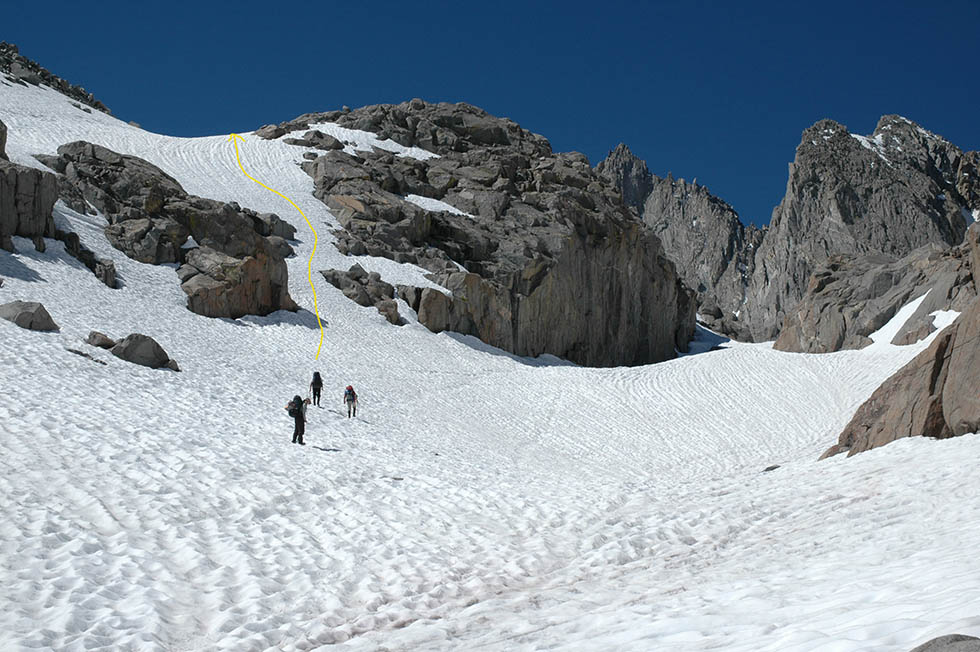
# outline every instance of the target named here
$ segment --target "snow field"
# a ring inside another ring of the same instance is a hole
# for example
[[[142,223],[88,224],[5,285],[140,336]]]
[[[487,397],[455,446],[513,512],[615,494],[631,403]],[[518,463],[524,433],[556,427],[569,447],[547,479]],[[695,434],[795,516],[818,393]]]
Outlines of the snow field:
[[[551,358],[520,359],[461,335],[431,333],[415,322],[400,328],[348,300],[314,272],[359,262],[391,282],[429,285],[418,268],[381,259],[342,257],[330,243],[335,220],[311,194],[312,180],[297,166],[304,149],[251,137],[241,147],[245,170],[298,203],[321,235],[312,268],[322,315],[328,322],[320,361],[313,360],[319,336],[306,272],[313,239],[299,213],[240,174],[226,136],[182,140],[148,133],[96,112],[85,114],[49,89],[0,86],[0,118],[10,127],[8,151],[16,162],[84,138],[151,161],[179,180],[188,192],[278,214],[298,228],[297,256],[288,260],[291,294],[306,310],[238,320],[207,319],[188,312],[173,268],[132,262],[105,241],[100,216],[82,216],[59,204],[56,218],[78,231],[85,245],[114,260],[124,287],[110,291],[52,240],[42,255],[18,238],[16,255],[0,252],[1,300],[41,300],[63,330],[50,334],[28,332],[0,319],[0,619],[0,649],[311,650],[342,643],[349,649],[902,650],[951,630],[980,635],[977,479],[964,460],[978,457],[980,437],[941,442],[904,441],[849,459],[815,460],[877,385],[927,345],[893,347],[883,337],[867,350],[819,356],[775,352],[767,345],[740,345],[647,367],[586,370]],[[152,335],[179,362],[182,373],[138,368],[81,342],[91,329],[119,338],[133,331]],[[306,447],[292,446],[285,402],[305,389],[315,368],[326,379],[322,409],[310,408]],[[341,413],[341,391],[350,382],[362,397],[356,421]],[[370,145],[372,134],[326,131],[346,141]],[[65,350],[88,352],[104,366]]]

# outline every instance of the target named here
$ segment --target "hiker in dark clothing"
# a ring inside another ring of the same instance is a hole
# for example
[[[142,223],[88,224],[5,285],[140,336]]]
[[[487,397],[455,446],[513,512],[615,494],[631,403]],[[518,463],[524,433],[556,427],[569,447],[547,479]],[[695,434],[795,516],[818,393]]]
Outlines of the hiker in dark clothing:
[[[346,404],[348,412],[348,418],[351,418],[352,414],[356,418],[357,400],[357,395],[352,386],[348,385],[345,390],[344,397],[344,403]]]
[[[320,399],[323,382],[319,372],[314,372],[310,388],[312,392],[312,404],[316,406],[320,406]]]
[[[305,433],[305,422],[306,406],[310,403],[310,399],[302,399],[299,395],[295,395],[293,400],[288,403],[286,408],[290,416],[294,418],[295,423],[292,443],[297,443],[304,445],[303,437]]]

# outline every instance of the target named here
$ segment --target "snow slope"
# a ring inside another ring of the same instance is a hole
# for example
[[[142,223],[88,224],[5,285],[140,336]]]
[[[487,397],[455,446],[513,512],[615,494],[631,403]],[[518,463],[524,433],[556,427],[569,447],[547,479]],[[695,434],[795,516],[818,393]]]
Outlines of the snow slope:
[[[976,473],[962,461],[980,455],[980,438],[971,436],[943,442],[907,440],[849,459],[815,462],[859,405],[881,382],[927,345],[895,347],[882,340],[866,350],[819,356],[774,352],[769,345],[739,345],[642,368],[586,369],[551,358],[520,359],[465,336],[431,333],[416,323],[397,328],[313,277],[327,329],[320,361],[313,360],[319,338],[306,271],[313,238],[299,214],[238,172],[227,135],[187,140],[151,134],[99,113],[83,113],[51,89],[0,85],[0,117],[9,127],[8,152],[16,162],[38,165],[30,156],[80,138],[145,158],[175,177],[192,193],[277,213],[298,228],[297,256],[289,259],[290,293],[307,310],[238,320],[208,319],[188,312],[173,267],[138,264],[107,245],[101,217],[82,216],[59,204],[56,218],[76,229],[89,247],[114,260],[124,287],[110,291],[52,240],[43,255],[19,238],[17,255],[0,252],[0,301],[41,300],[62,328],[58,334],[30,333],[0,319],[0,650],[313,650],[336,643],[355,650],[653,650],[903,650],[951,630],[980,635],[980,563]],[[241,155],[249,173],[294,199],[321,233],[313,269],[346,268],[356,261],[390,281],[427,285],[420,269],[370,257],[343,257],[329,244],[336,221],[312,195],[312,181],[298,166],[304,149],[246,136]],[[92,329],[117,337],[136,331],[154,336],[183,368],[180,374],[129,365],[80,341]],[[292,446],[284,403],[305,389],[314,368],[327,380],[323,409],[311,408],[306,447]],[[358,420],[340,414],[341,389],[352,382],[362,398]],[[343,133],[357,147],[372,143],[370,133]],[[66,349],[85,350],[104,366]]]

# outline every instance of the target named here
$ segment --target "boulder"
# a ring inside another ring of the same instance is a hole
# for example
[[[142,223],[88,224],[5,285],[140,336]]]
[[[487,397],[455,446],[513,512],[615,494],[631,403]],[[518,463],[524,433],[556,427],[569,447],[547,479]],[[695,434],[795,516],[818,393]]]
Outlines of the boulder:
[[[257,226],[261,225],[257,230],[262,236],[275,236],[280,237],[286,240],[293,240],[297,229],[287,222],[283,221],[279,216],[273,213],[259,213],[255,215],[258,222]]]
[[[86,343],[90,345],[105,349],[111,349],[118,343],[99,331],[91,331],[85,340]]]
[[[182,280],[181,287],[188,296],[188,309],[205,316],[235,318],[248,314],[265,315],[280,309],[295,310],[296,306],[286,293],[286,270],[284,261],[280,258],[272,262],[266,253],[260,252],[255,256],[240,258],[229,256],[207,246],[202,246],[189,251],[186,256],[186,264],[177,271]]]
[[[290,138],[284,139],[284,143],[305,147],[310,147],[323,150],[336,150],[345,148],[345,144],[332,136],[316,130],[312,130],[306,132],[302,138]]]
[[[159,344],[151,337],[141,334],[134,333],[129,335],[109,350],[117,358],[136,364],[156,369],[162,367],[175,368],[177,363],[170,364],[172,361],[169,356]]]
[[[33,238],[36,250],[44,251],[44,237],[52,238],[56,235],[52,210],[57,198],[57,178],[51,173],[15,164],[5,160],[0,160],[0,248],[13,251],[12,236]]]
[[[275,125],[264,125],[254,132],[256,135],[264,139],[270,140],[279,138],[288,132],[284,129]]]
[[[36,331],[59,331],[59,327],[53,320],[42,304],[38,302],[26,302],[18,300],[0,305],[0,318],[6,319],[23,328]]]
[[[909,652],[980,652],[980,638],[957,634],[953,634],[935,638],[914,648]]]
[[[839,436],[838,442],[824,453],[823,458],[846,451],[849,456],[905,437],[918,436],[945,438],[980,431],[980,397],[977,393],[980,382],[980,304],[979,297],[951,325],[938,334],[929,347],[882,384],[858,410]]]
[[[391,324],[400,325],[404,323],[398,312],[397,305],[394,299],[395,290],[393,286],[383,281],[377,272],[367,273],[359,264],[355,264],[346,272],[335,270],[322,271],[321,275],[329,282],[343,292],[345,296],[362,306],[367,307],[374,306]]]
[[[131,258],[140,262],[152,264],[172,263],[179,262],[181,245],[185,242],[189,234],[188,229],[172,219],[160,219],[138,218],[123,221],[105,226],[105,234],[111,244]]]
[[[248,314],[264,315],[281,309],[296,310],[297,306],[288,295],[288,273],[284,258],[293,252],[284,239],[295,236],[295,229],[272,213],[259,213],[228,203],[188,195],[176,180],[146,161],[85,142],[74,142],[59,147],[57,159],[45,158],[43,162],[64,173],[64,179],[88,202],[106,214],[111,221],[104,231],[111,244],[134,259],[149,264],[184,263],[178,270],[178,276],[188,297],[188,309],[207,316],[236,318]],[[114,277],[114,269],[99,260],[89,268],[107,278]],[[198,247],[186,246],[191,237]]]
[[[273,249],[280,257],[285,258],[294,255],[294,250],[285,239],[279,236],[273,236],[267,236],[269,243]]]

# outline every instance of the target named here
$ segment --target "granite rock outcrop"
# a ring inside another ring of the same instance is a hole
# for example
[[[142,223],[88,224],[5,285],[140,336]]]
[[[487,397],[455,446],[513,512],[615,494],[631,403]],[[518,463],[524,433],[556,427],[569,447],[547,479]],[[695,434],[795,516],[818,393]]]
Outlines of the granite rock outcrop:
[[[583,154],[553,153],[547,140],[520,128],[516,123],[465,104],[433,104],[414,100],[398,105],[378,105],[347,112],[311,114],[263,131],[267,137],[277,137],[327,121],[371,132],[405,146],[420,147],[439,156],[417,159],[376,149],[349,154],[335,148],[302,165],[315,181],[314,194],[329,207],[344,229],[337,233],[337,246],[344,254],[381,256],[417,265],[431,272],[430,278],[450,291],[451,295],[429,289],[409,292],[420,321],[433,331],[450,330],[472,335],[518,355],[535,356],[548,353],[590,366],[634,365],[665,360],[685,349],[694,329],[694,302],[655,235],[620,199],[619,192],[593,170]]]
[[[40,160],[59,173],[87,204],[104,214],[109,220],[105,233],[111,244],[131,258],[149,264],[180,263],[177,273],[188,300],[188,308],[204,316],[237,318],[246,314],[264,315],[280,309],[295,310],[296,306],[288,294],[288,282],[282,242],[270,239],[293,234],[293,229],[271,214],[259,214],[232,203],[226,203],[187,194],[176,180],[145,160],[117,153],[101,146],[83,142],[74,142],[59,147],[57,156],[38,156]]]

